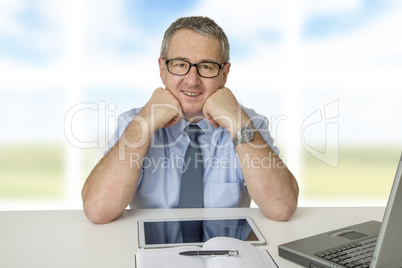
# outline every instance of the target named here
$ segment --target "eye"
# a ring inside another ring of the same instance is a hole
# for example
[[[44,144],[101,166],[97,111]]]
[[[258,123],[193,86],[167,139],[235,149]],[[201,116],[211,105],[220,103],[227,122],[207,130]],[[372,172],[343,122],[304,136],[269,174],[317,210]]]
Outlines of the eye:
[[[170,62],[170,66],[173,68],[177,68],[179,69],[183,68],[187,68],[188,64],[185,62],[179,60],[175,60]]]
[[[201,69],[207,70],[211,70],[212,68],[210,65],[206,64],[202,64],[201,67]]]

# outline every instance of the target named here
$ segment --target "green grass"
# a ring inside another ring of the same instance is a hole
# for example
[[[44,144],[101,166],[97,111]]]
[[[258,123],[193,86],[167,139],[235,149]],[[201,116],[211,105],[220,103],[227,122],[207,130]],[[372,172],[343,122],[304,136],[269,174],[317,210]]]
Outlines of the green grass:
[[[57,198],[62,196],[64,183],[64,153],[62,144],[16,144],[4,145],[0,145],[0,198],[4,199],[6,198],[17,199],[22,198],[26,199],[33,198]]]
[[[315,158],[304,150],[302,157],[303,176],[299,178],[301,189],[301,194],[310,200],[320,201],[339,199],[348,200],[365,199],[383,199],[388,197],[400,155],[400,148],[385,147],[341,147],[339,151],[339,163],[338,167],[332,167]],[[17,200],[21,199],[52,198],[63,198],[65,182],[65,157],[63,144],[33,144],[19,145],[13,144],[7,145],[0,145],[0,199],[12,199]],[[81,165],[83,182],[101,157],[103,150],[99,149],[82,150],[83,157]]]
[[[332,167],[318,160],[305,151],[302,158],[303,160],[303,193],[310,199],[376,199],[387,198],[389,194],[395,174],[400,154],[400,148],[384,147],[379,148],[366,146],[368,147],[341,147],[339,150],[339,165],[336,167]]]

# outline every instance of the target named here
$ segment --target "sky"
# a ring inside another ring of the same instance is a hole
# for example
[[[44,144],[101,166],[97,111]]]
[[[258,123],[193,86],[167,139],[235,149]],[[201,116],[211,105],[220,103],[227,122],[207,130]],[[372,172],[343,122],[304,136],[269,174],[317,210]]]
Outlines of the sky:
[[[285,157],[296,167],[300,159],[293,152],[321,152],[329,144],[375,146],[401,146],[402,126],[400,122],[402,91],[402,2],[397,0],[306,0],[302,1],[282,0],[220,1],[210,0],[170,1],[124,0],[106,1],[84,0],[0,0],[0,127],[8,131],[0,131],[0,144],[18,142],[29,143],[60,142],[67,148],[96,147],[102,150],[115,129],[114,121],[119,114],[132,108],[143,106],[156,88],[162,86],[157,63],[163,33],[175,19],[182,16],[199,15],[212,17],[226,31],[231,47],[231,68],[227,85],[241,103],[268,117],[271,123],[271,132]],[[70,167],[79,164],[78,151],[67,155]]]
[[[397,77],[402,68],[401,37],[398,33],[402,24],[400,2],[391,0],[347,1],[301,1],[296,5],[294,1],[255,1],[247,5],[241,1],[130,1],[126,0],[110,1],[95,1],[3,0],[0,4],[0,67],[4,75],[0,81],[1,113],[13,116],[2,116],[0,124],[11,125],[18,133],[21,126],[15,122],[17,118],[23,118],[27,110],[38,119],[35,123],[42,127],[32,133],[32,140],[46,138],[63,139],[59,123],[52,129],[45,126],[47,121],[57,121],[74,105],[82,101],[96,102],[113,100],[118,108],[117,112],[143,105],[152,90],[161,85],[157,67],[157,59],[163,32],[176,17],[191,15],[207,15],[216,20],[226,32],[231,44],[232,69],[228,84],[245,105],[254,106],[268,116],[292,115],[289,98],[296,97],[300,103],[294,113],[302,112],[301,121],[314,111],[338,98],[341,116],[347,114],[350,119],[343,117],[345,142],[360,140],[360,131],[349,131],[350,127],[375,121],[379,128],[366,129],[365,136],[367,143],[377,139],[384,129],[391,126],[396,114],[401,112],[397,101],[400,97],[401,78]],[[402,128],[394,125],[392,133],[386,139],[398,142]],[[0,140],[25,138],[14,133],[2,133]],[[261,101],[260,94],[267,95],[268,103]],[[298,85],[286,84],[288,80],[298,80]],[[280,101],[269,101],[271,94]],[[273,110],[266,109],[267,103]],[[251,89],[256,94],[248,94]]]

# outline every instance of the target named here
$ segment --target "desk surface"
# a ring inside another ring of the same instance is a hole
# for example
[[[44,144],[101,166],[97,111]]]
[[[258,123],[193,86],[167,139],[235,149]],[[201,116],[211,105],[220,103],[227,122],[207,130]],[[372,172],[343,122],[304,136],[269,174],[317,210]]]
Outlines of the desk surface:
[[[267,248],[270,253],[279,266],[289,268],[299,266],[279,257],[277,247],[280,244],[319,233],[370,220],[382,220],[384,208],[299,208],[290,221],[286,222],[275,222],[265,217],[258,208],[237,208],[235,209],[152,209],[127,211],[118,219],[110,224],[102,225],[96,225],[89,222],[82,211],[40,211],[18,212],[0,212],[0,267],[102,267],[134,267],[134,257],[138,248],[137,229],[137,220],[142,219],[171,218],[186,218],[198,216],[212,217],[229,216],[251,216],[266,239],[268,243],[262,247]]]

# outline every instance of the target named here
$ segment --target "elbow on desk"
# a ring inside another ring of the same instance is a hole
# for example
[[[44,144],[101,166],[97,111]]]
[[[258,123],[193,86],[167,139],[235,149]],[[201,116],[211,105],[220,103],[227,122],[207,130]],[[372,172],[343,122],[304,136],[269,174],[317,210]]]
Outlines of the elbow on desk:
[[[277,221],[287,221],[291,219],[291,218],[294,214],[297,208],[297,206],[293,207],[290,207],[286,209],[283,209],[279,211],[273,212],[267,212],[263,211],[264,215],[272,220]]]
[[[275,206],[276,207],[269,207],[269,206],[262,208],[261,206],[260,208],[264,215],[272,220],[277,221],[286,221],[290,220],[292,216],[293,216],[297,209],[297,199],[292,202],[291,202]]]
[[[118,218],[122,214],[124,210],[119,213],[116,209],[116,207],[111,206],[111,202],[106,201],[101,198],[91,195],[88,190],[84,187],[81,193],[83,204],[83,210],[87,218],[92,222],[96,224],[106,224],[111,222]]]
[[[108,211],[104,209],[102,209],[99,205],[84,201],[83,208],[85,214],[88,219],[95,224],[105,224],[109,223],[113,221],[121,215],[119,213],[118,215],[114,214],[108,213]]]

